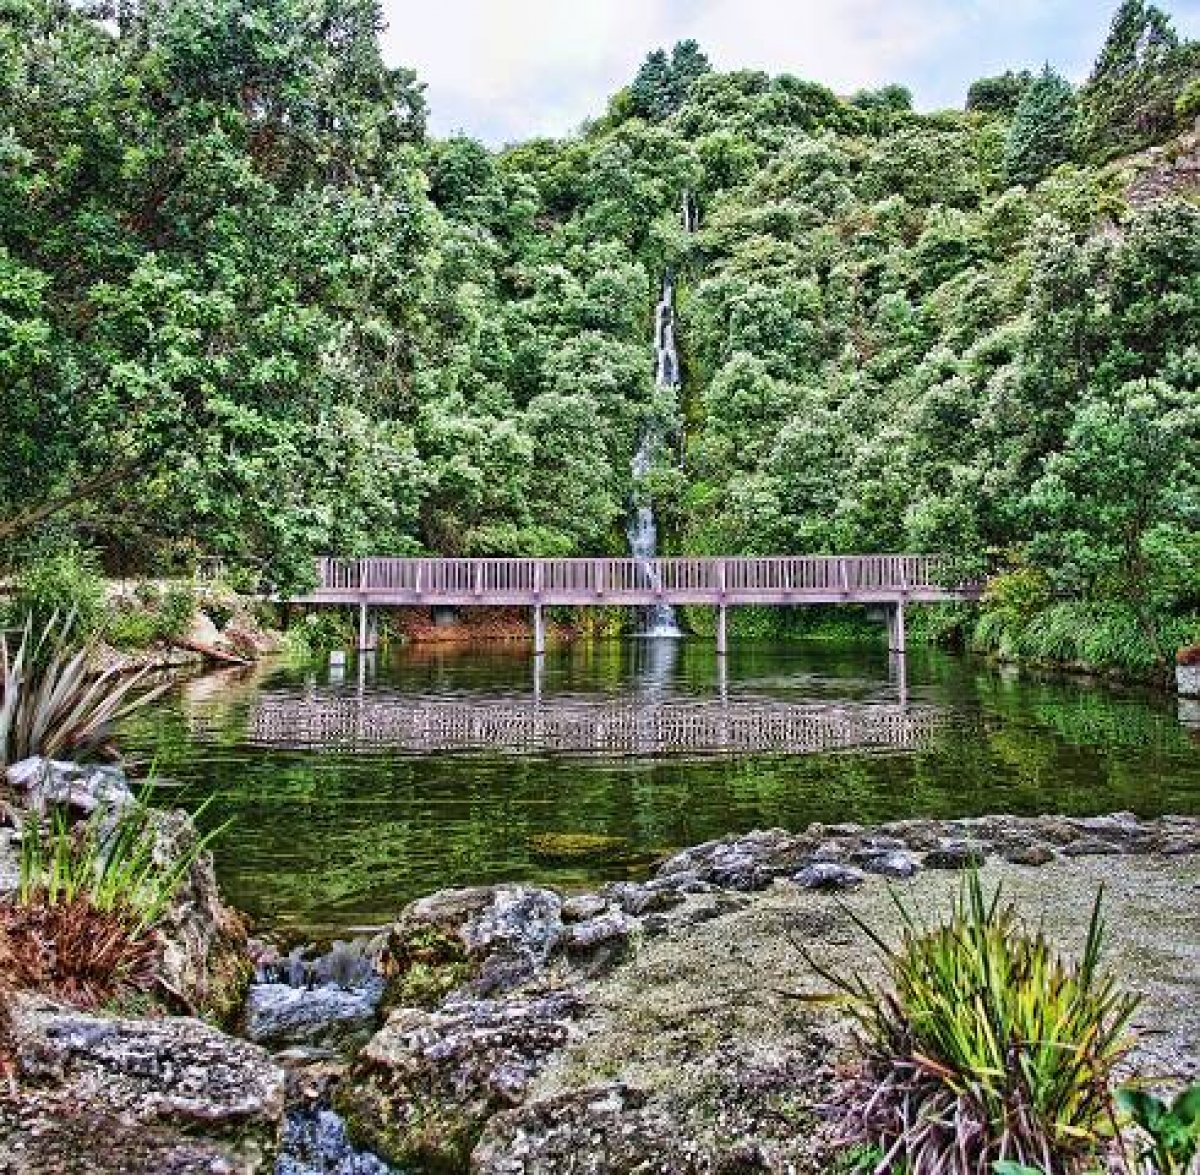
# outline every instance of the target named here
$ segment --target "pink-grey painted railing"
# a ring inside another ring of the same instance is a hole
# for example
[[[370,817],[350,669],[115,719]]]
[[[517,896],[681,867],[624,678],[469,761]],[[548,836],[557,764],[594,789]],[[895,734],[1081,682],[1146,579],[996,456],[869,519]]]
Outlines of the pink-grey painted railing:
[[[628,558],[546,559],[521,558],[325,558],[318,561],[316,590],[301,599],[313,602],[427,603],[634,604],[661,599],[673,602],[782,603],[795,602],[968,599],[978,596],[978,585],[953,581],[946,558],[936,555],[709,557],[663,557],[646,562]]]

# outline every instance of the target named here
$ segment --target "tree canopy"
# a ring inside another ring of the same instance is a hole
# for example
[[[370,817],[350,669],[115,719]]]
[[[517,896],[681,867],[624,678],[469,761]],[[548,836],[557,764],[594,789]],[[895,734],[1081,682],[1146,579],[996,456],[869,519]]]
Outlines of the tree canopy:
[[[946,549],[978,567],[1035,569],[1053,593],[1119,601],[1155,623],[1200,606],[1195,411],[1200,374],[1200,211],[1185,199],[1133,209],[1110,155],[1167,139],[1179,128],[1198,57],[1157,8],[1126,0],[1079,96],[1052,69],[979,80],[964,111],[918,112],[900,85],[843,98],[811,80],[750,70],[716,73],[693,41],[653,53],[603,116],[573,136],[490,150],[468,138],[430,139],[420,81],[381,61],[375,0],[195,0],[121,5],[113,25],[59,0],[10,0],[0,31],[0,419],[0,541],[10,566],[39,543],[93,547],[111,570],[165,572],[206,554],[257,567],[277,582],[302,576],[314,553],[596,554],[623,550],[632,489],[629,463],[647,419],[667,414],[670,438],[651,477],[667,550],[704,553]],[[675,273],[683,383],[677,403],[664,404],[653,388],[652,310],[665,270]],[[699,213],[697,232],[684,231],[684,200]]]

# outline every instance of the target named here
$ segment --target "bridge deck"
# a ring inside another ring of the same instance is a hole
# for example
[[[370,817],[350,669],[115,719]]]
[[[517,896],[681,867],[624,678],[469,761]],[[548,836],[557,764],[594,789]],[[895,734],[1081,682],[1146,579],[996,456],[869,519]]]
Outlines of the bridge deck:
[[[862,556],[709,557],[558,559],[363,558],[318,560],[316,587],[311,592],[289,598],[294,603],[400,605],[651,605],[659,602],[709,605],[931,602],[978,599],[980,585],[953,579],[946,558],[934,555],[868,555]]]

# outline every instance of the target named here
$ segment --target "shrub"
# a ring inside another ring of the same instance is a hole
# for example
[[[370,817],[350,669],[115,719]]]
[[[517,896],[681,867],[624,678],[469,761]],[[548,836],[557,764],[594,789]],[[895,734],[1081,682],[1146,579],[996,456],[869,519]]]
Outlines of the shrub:
[[[842,1094],[846,1141],[881,1145],[888,1163],[918,1175],[986,1175],[997,1160],[1040,1167],[1069,1175],[1097,1154],[1113,1120],[1111,1074],[1129,1046],[1125,1031],[1138,1002],[1098,970],[1103,931],[1098,894],[1080,962],[1069,962],[1057,953],[1042,933],[1022,929],[1014,906],[1001,904],[999,891],[987,901],[977,874],[971,874],[945,923],[923,928],[897,899],[902,925],[901,943],[893,949],[860,921],[859,925],[883,952],[891,987],[880,994],[859,977],[840,978],[809,959],[811,965],[843,994],[860,1031],[866,1059]]]
[[[288,651],[298,656],[308,656],[325,653],[331,650],[354,648],[356,643],[354,622],[347,613],[340,609],[328,609],[318,612],[311,612],[304,615],[287,630],[285,644]]]
[[[123,609],[111,612],[106,620],[103,629],[103,636],[116,648],[124,650],[141,649],[151,644],[158,638],[158,629],[157,618],[148,612]]]
[[[1184,88],[1177,98],[1175,104],[1176,115],[1181,123],[1191,122],[1200,115],[1200,79],[1193,81]]]
[[[30,618],[36,630],[48,624],[55,615],[74,614],[76,631],[88,635],[95,630],[104,612],[105,602],[104,582],[93,553],[75,548],[70,548],[56,552],[37,556],[15,578],[10,614],[20,622]]]
[[[1159,646],[1170,648],[1189,644],[1195,637],[1198,621],[1192,616],[1155,616],[1155,638],[1150,635],[1143,619],[1129,606],[1121,603],[1066,600],[1051,603],[1032,613],[1026,611],[1027,604],[1003,601],[992,595],[991,584],[971,642],[976,649],[1006,657],[1021,657],[1032,661],[1103,668],[1110,667],[1145,676],[1162,668]]]
[[[1019,620],[1027,620],[1048,605],[1052,598],[1051,587],[1045,574],[1036,568],[1020,567],[1013,570],[999,573],[988,579],[983,601],[988,612],[1000,612]]]
[[[167,588],[163,594],[158,608],[158,635],[165,639],[183,636],[188,632],[197,608],[196,594],[191,587],[179,585],[174,585]]]
[[[112,669],[97,674],[88,667],[92,644],[74,642],[75,618],[62,620],[52,619],[36,634],[31,620],[27,622],[18,645],[11,647],[8,634],[0,635],[0,767],[36,755],[51,757],[86,757],[104,743],[111,725],[160,695],[167,687],[166,683],[150,689],[139,689],[147,673],[123,675]]]

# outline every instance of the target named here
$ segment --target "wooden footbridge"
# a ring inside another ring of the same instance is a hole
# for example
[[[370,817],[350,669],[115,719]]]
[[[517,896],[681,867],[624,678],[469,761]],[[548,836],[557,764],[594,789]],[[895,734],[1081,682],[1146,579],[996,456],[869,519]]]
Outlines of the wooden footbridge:
[[[360,648],[371,647],[371,608],[402,606],[525,606],[533,609],[535,652],[544,652],[543,609],[548,606],[650,606],[658,603],[708,605],[718,608],[717,651],[726,652],[726,609],[736,605],[864,604],[885,607],[889,616],[889,647],[903,653],[905,604],[978,599],[981,585],[956,579],[946,557],[935,555],[828,556],[605,558],[323,558],[317,562],[315,587],[308,593],[288,598],[288,603],[349,605],[359,607]]]
[[[256,706],[249,735],[253,744],[294,749],[331,748],[351,751],[406,750],[418,753],[483,750],[624,754],[776,752],[798,754],[848,750],[913,751],[928,746],[941,718],[937,710],[888,704],[830,706],[796,705],[766,700],[727,702],[683,699],[651,703],[599,702],[559,699],[549,702],[478,698],[446,700],[368,696],[266,697]]]

